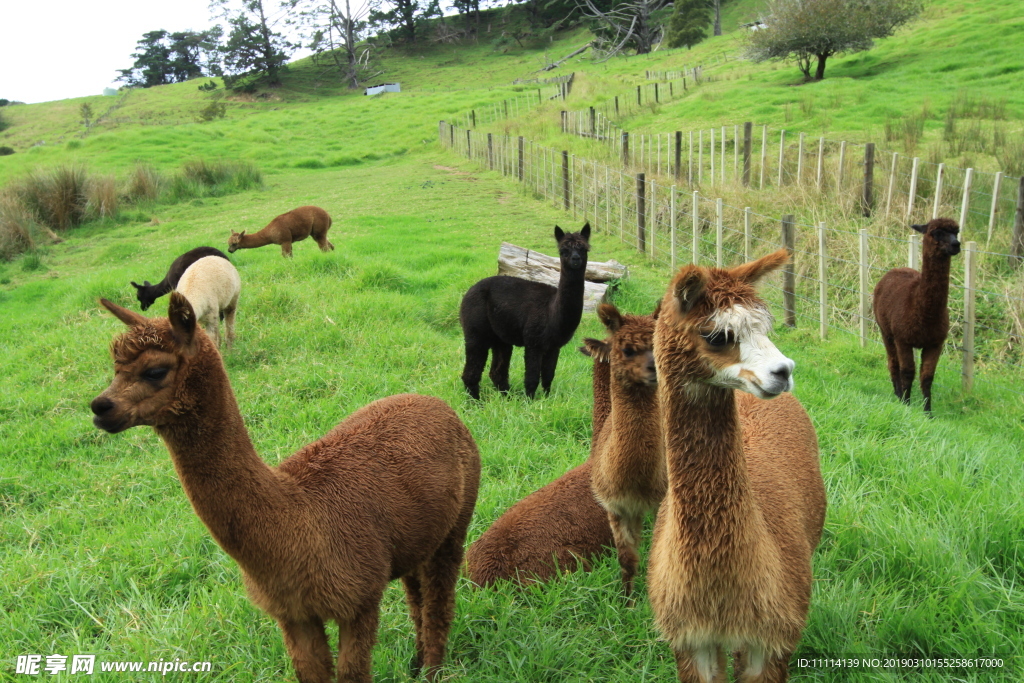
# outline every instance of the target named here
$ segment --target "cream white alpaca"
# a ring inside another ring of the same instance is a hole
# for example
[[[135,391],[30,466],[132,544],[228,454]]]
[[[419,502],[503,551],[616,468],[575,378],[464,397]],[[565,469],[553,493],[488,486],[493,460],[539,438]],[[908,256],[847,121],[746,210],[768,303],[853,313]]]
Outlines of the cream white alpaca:
[[[241,286],[240,276],[234,266],[224,258],[213,256],[207,256],[196,261],[183,273],[176,288],[190,303],[198,320],[202,325],[216,346],[219,346],[219,322],[222,317],[225,323],[228,350],[234,339],[234,322]]]

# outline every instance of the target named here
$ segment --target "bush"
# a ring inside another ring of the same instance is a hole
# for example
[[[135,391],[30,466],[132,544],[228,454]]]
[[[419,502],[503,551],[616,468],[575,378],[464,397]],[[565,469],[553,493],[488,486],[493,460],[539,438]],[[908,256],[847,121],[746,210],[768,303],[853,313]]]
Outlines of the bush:
[[[196,116],[196,120],[200,122],[208,122],[219,118],[222,119],[226,117],[226,105],[221,102],[210,102],[207,106],[201,109]]]
[[[35,220],[31,213],[13,193],[4,193],[0,198],[0,259],[9,260],[21,253],[35,247],[35,241],[32,236],[36,229]]]
[[[151,167],[145,164],[137,163],[128,176],[126,191],[126,195],[129,201],[137,203],[155,201],[159,198],[164,181],[160,174]]]
[[[182,201],[198,197],[218,196],[232,192],[242,191],[262,186],[262,174],[256,166],[248,162],[210,162],[200,159],[187,162],[183,165],[181,174],[172,178],[169,190],[169,200],[174,201]]]
[[[119,198],[116,177],[111,175],[93,177],[89,180],[87,210],[89,216],[101,219],[110,218],[116,218],[119,208]]]
[[[5,156],[10,155],[15,153],[14,149],[8,146],[0,146],[0,156]]]
[[[198,85],[198,90],[205,92],[215,91],[218,87],[218,85],[215,81],[211,80],[207,82],[209,83]]]
[[[66,230],[81,223],[85,216],[88,203],[87,190],[87,172],[82,165],[62,165],[46,173],[34,172],[20,185],[19,192],[22,200],[41,220],[45,224],[56,230]]]

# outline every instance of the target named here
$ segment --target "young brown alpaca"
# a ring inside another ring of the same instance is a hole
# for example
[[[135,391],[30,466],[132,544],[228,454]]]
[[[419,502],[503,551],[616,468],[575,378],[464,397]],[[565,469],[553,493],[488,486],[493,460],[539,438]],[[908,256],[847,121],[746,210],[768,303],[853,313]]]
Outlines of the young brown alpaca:
[[[561,348],[573,337],[582,315],[585,276],[589,246],[590,226],[587,222],[579,233],[566,233],[556,225],[554,234],[558,243],[561,266],[559,287],[508,276],[492,276],[479,281],[466,292],[460,306],[460,320],[465,340],[466,360],[462,377],[465,387],[472,398],[479,399],[480,380],[490,351],[491,359],[490,377],[496,388],[504,394],[509,390],[508,374],[513,345],[525,347],[525,390],[528,397],[533,398],[539,383],[549,394]]]
[[[581,567],[587,572],[592,568],[593,560],[608,552],[614,541],[606,514],[594,498],[591,488],[591,464],[588,460],[512,506],[471,545],[466,554],[466,576],[479,586],[489,586],[500,580],[511,580],[524,585],[549,580],[561,573],[572,572]],[[610,372],[608,359],[609,343],[587,338],[580,350],[594,359],[593,376],[593,438],[597,438],[610,410],[609,388]]]
[[[654,318],[650,316],[623,316],[612,304],[601,304],[597,313],[611,335],[608,352],[610,360],[610,413],[600,433],[593,441],[590,460],[592,464],[591,486],[595,497],[606,512],[615,541],[625,594],[630,597],[639,560],[638,547],[642,534],[644,515],[658,507],[665,493],[666,482],[664,450],[657,398],[657,379],[653,351]]]
[[[910,268],[891,269],[878,281],[873,294],[873,310],[886,349],[888,368],[896,397],[908,404],[915,372],[914,349],[921,348],[920,384],[924,398],[924,411],[931,413],[931,388],[935,371],[949,330],[948,300],[950,259],[960,252],[959,225],[949,218],[937,218],[924,225],[911,225],[913,229],[922,233],[922,269],[920,273]]]
[[[113,383],[91,403],[95,425],[113,434],[138,425],[151,425],[164,441],[187,496],[218,544],[240,565],[251,600],[277,620],[300,682],[323,683],[334,680],[334,667],[323,624],[330,619],[339,623],[338,681],[363,683],[371,680],[371,652],[376,636],[381,595],[391,579],[402,578],[416,632],[415,672],[425,667],[427,680],[434,681],[442,663],[454,608],[454,594],[465,536],[476,499],[480,468],[479,455],[472,437],[455,413],[439,399],[415,395],[392,396],[364,406],[319,440],[305,446],[275,468],[268,467],[253,449],[217,349],[202,331],[186,298],[173,292],[167,319],[149,319],[104,300],[100,302],[131,329],[112,343],[115,373]]]
[[[791,389],[793,364],[768,339],[772,318],[752,284],[789,260],[783,249],[756,261],[727,270],[686,266],[675,276],[663,300],[654,338],[660,408],[665,432],[668,489],[657,516],[648,573],[649,595],[658,628],[674,650],[679,680],[688,683],[719,683],[725,681],[725,653],[736,652],[736,677],[745,683],[777,683],[788,679],[788,659],[799,641],[809,607],[812,580],[811,555],[819,540],[824,520],[825,500],[814,430],[797,401],[786,396],[775,413],[761,411],[761,417],[742,425],[735,390],[771,399]]]
[[[292,257],[292,243],[303,240],[311,235],[322,251],[326,252],[335,248],[327,239],[327,233],[332,223],[330,216],[321,208],[314,206],[302,206],[276,217],[265,227],[256,233],[248,235],[243,230],[240,234],[232,231],[228,241],[228,250],[230,254],[239,249],[257,248],[271,244],[280,244],[283,256]]]

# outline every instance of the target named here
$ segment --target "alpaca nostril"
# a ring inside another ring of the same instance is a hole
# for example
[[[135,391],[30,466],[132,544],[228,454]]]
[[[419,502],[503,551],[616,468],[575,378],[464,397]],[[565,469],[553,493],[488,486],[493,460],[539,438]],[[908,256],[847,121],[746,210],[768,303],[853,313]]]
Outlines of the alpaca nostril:
[[[114,408],[114,403],[108,398],[104,396],[99,396],[91,402],[91,410],[95,415],[100,416]]]
[[[793,370],[793,366],[787,363],[785,364],[781,364],[770,370],[770,375],[777,380],[784,382],[788,381],[792,374]]]

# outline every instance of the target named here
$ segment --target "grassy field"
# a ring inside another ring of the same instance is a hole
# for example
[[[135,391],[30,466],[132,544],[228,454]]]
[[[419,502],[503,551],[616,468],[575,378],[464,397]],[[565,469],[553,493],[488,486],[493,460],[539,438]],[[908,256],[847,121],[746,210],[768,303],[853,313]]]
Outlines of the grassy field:
[[[145,427],[112,436],[93,428],[88,404],[111,379],[108,341],[124,327],[96,304],[99,296],[135,308],[130,280],[158,280],[174,256],[196,245],[224,246],[230,229],[255,229],[288,208],[313,202],[332,213],[334,253],[322,254],[307,240],[288,262],[275,246],[232,255],[243,281],[236,347],[224,360],[254,444],[265,460],[275,464],[364,404],[389,394],[411,391],[439,396],[451,404],[478,440],[484,467],[471,541],[510,505],[587,457],[590,433],[590,360],[566,346],[550,396],[530,403],[522,395],[522,354],[513,357],[511,398],[501,399],[486,385],[479,405],[465,397],[459,378],[463,358],[457,306],[467,286],[492,272],[501,240],[552,253],[554,223],[573,230],[580,225],[503,178],[437,149],[436,121],[510,96],[509,82],[543,58],[539,50],[494,54],[485,46],[409,51],[389,58],[409,92],[375,99],[316,89],[299,66],[277,100],[233,103],[225,120],[199,124],[190,120],[203,101],[192,83],[132,93],[108,121],[80,139],[74,122],[79,100],[16,108],[9,134],[48,143],[0,160],[0,184],[38,166],[76,160],[100,171],[121,173],[139,159],[168,170],[195,156],[253,161],[265,171],[264,189],[133,210],[120,222],[93,222],[65,234],[65,241],[0,265],[0,606],[5,617],[0,635],[0,680],[29,680],[13,672],[17,654],[96,654],[99,661],[212,661],[206,681],[295,680],[277,627],[246,600],[237,567],[214,543],[184,496],[162,442]],[[909,408],[892,398],[881,346],[862,348],[845,334],[821,343],[811,331],[779,329],[775,341],[796,363],[796,392],[818,430],[830,511],[816,559],[811,615],[796,658],[1001,656],[1007,666],[998,670],[794,666],[794,681],[1019,681],[1024,674],[1024,501],[1024,403],[989,383],[962,393],[953,360],[944,358],[935,387],[935,420],[923,418],[918,394]],[[460,582],[445,681],[667,681],[675,677],[671,653],[657,638],[645,599],[629,609],[618,595],[618,567],[610,556],[593,571],[527,591],[479,590]],[[923,69],[942,38],[931,23],[917,35],[897,37],[864,56],[835,61],[825,83],[794,88],[796,69],[726,65],[745,75],[713,84],[729,107],[724,114],[685,99],[650,115],[700,123],[774,104],[767,116],[784,117],[787,110],[764,93],[796,98],[832,87],[870,100],[858,117],[833,115],[833,131],[880,128],[887,112],[927,95],[938,112],[952,89],[976,82],[978,96],[1007,98],[1007,121],[1019,127],[1024,109],[999,75],[980,80],[975,63],[1013,64],[1013,42],[987,45],[977,60],[949,34],[943,59],[964,59],[963,79],[931,92]],[[591,258],[626,262],[632,274],[614,295],[621,310],[646,313],[661,295],[670,275],[609,235],[597,233]],[[405,681],[414,640],[398,585],[386,592],[373,671],[378,681]],[[595,102],[600,88],[729,50],[736,36],[724,36],[699,48],[587,67]],[[1002,32],[1009,6],[935,3],[925,19],[942,27],[976,26],[979,41]],[[596,316],[586,316],[576,337],[602,335]],[[567,54],[581,39],[570,34],[547,51]],[[522,119],[509,129],[542,131],[539,119]],[[907,55],[899,64],[873,73],[867,62],[889,64],[894,55]],[[731,10],[726,27],[743,19],[743,4]],[[96,674],[98,680],[131,680],[124,674]]]

